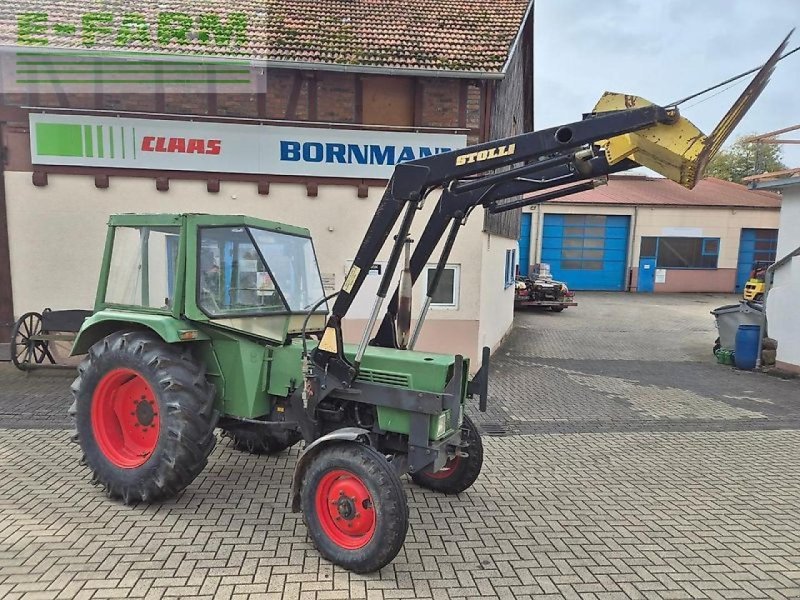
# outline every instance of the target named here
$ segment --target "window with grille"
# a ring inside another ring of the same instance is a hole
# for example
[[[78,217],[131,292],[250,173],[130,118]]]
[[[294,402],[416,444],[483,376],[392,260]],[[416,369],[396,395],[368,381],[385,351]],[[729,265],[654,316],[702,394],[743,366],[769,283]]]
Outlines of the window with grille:
[[[720,249],[720,238],[651,237],[642,237],[640,244],[640,257],[645,258],[656,258],[656,268],[675,269],[717,269]]]

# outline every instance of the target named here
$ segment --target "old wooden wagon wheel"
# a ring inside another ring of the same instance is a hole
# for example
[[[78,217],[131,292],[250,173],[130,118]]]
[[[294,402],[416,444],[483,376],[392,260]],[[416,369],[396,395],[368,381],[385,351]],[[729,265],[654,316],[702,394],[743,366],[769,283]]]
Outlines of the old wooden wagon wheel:
[[[37,338],[43,333],[41,313],[30,312],[21,316],[16,322],[12,331],[11,348],[11,360],[16,367],[21,370],[26,370],[31,363],[40,364],[47,358],[52,363],[56,362],[49,351],[49,341]]]

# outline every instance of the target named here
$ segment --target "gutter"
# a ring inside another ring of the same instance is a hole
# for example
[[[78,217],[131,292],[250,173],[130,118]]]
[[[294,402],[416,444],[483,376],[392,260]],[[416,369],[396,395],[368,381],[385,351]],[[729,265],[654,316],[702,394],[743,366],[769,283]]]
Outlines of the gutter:
[[[110,50],[89,50],[83,51],[79,49],[6,45],[0,45],[0,56],[4,52],[40,53],[51,56],[61,53],[87,55],[94,53],[111,56],[115,58],[125,57],[133,61],[141,60],[154,61],[184,62],[207,64],[232,64],[247,65],[252,69],[285,69],[323,71],[381,75],[396,75],[420,77],[492,80],[504,79],[511,54],[509,54],[501,71],[481,71],[447,70],[427,68],[399,67],[387,67],[366,65],[327,63],[307,61],[275,60],[267,59],[229,57],[210,55],[193,55],[140,52],[126,52]],[[516,39],[521,35],[521,27]],[[516,47],[516,40],[511,51]]]

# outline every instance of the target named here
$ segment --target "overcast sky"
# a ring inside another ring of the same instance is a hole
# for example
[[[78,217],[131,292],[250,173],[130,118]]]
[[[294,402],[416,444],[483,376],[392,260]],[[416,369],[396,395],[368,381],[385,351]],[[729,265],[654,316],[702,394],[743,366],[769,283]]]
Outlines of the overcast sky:
[[[798,27],[789,42],[789,50],[800,45],[800,0],[535,0],[535,128],[539,129],[580,119],[582,113],[590,111],[604,91],[632,93],[659,104],[672,102],[763,63],[793,26]],[[771,131],[800,123],[800,51],[779,63],[768,86],[731,136]],[[683,115],[708,134],[749,82],[748,77],[729,90],[706,100],[710,94],[688,102],[680,107]],[[800,167],[800,145],[783,145],[784,162],[791,167]],[[800,129],[792,136],[800,140]]]

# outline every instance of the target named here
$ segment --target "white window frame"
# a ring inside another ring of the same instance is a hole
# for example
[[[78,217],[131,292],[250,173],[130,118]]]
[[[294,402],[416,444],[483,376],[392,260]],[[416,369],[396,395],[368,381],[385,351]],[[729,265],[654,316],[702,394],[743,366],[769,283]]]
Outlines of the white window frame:
[[[453,303],[443,303],[431,302],[431,308],[439,310],[458,310],[460,303],[460,264],[451,263],[447,263],[444,268],[454,270],[453,285]],[[425,283],[424,293],[427,297],[428,289],[428,282],[429,272],[435,271],[437,264],[426,264],[424,275],[424,285]],[[441,280],[439,285],[442,285]]]
[[[507,289],[515,284],[516,276],[517,256],[516,258],[517,249],[506,249],[504,272],[504,289]]]

